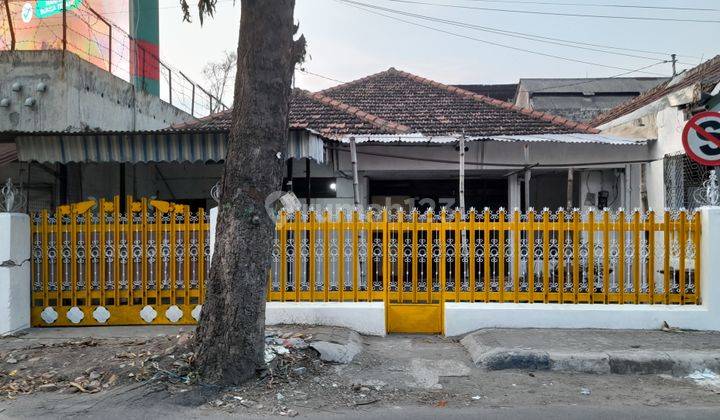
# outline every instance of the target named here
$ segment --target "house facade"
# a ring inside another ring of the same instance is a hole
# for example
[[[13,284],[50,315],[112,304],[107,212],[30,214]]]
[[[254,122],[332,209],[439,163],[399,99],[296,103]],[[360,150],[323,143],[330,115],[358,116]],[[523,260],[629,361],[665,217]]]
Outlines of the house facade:
[[[290,121],[292,130],[303,130],[323,140],[322,159],[290,162],[283,189],[292,190],[306,204],[315,208],[353,205],[352,163],[350,157],[350,139],[357,143],[360,205],[409,209],[452,208],[459,206],[459,142],[462,137],[466,145],[465,162],[465,203],[467,208],[539,208],[578,207],[613,208],[638,206],[639,190],[626,187],[638,181],[637,163],[647,159],[648,143],[599,134],[591,127],[545,113],[519,108],[510,103],[392,69],[317,93],[295,91],[291,107]],[[220,131],[229,129],[231,113],[222,113],[175,129]]]

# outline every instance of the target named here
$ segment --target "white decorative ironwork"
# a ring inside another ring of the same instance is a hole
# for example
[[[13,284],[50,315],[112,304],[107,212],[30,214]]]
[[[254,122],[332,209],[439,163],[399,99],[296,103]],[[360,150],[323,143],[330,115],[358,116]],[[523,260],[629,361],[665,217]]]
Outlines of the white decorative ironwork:
[[[704,181],[701,187],[695,191],[695,201],[701,205],[716,206],[720,205],[720,185],[716,171],[714,169],[709,172],[708,179]]]
[[[22,188],[14,185],[12,179],[8,178],[5,184],[0,189],[0,212],[18,212],[26,205],[26,198],[22,192]]]
[[[220,203],[220,199],[222,188],[221,180],[218,180],[213,186],[210,191],[210,195],[213,200],[219,205]]]

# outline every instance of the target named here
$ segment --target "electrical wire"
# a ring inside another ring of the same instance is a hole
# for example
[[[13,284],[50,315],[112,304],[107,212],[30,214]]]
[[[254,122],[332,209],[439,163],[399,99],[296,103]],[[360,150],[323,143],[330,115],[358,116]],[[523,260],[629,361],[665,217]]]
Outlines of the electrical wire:
[[[558,2],[523,0],[465,0],[469,1],[490,3],[511,4],[536,5],[565,6],[615,8],[625,8],[642,9],[659,10],[682,11],[720,11],[720,9],[712,8],[687,7],[669,6],[652,6],[632,5],[614,4],[592,3],[578,3]]]
[[[720,20],[696,19],[669,18],[642,16],[628,16],[606,15],[574,13],[550,12],[524,10],[506,9],[450,4],[437,3],[415,0],[385,0],[393,2],[432,6],[470,10],[477,10],[495,12],[538,15],[570,17],[591,18],[626,20],[657,21],[666,22],[701,23],[720,24]]]
[[[445,30],[438,28],[407,20],[380,12],[353,3],[360,3],[350,0],[334,0],[350,7],[356,8],[363,11],[412,25],[420,27],[433,31],[450,35],[461,38],[509,49],[513,50],[565,61],[579,63],[628,72],[632,72],[632,69],[583,60],[536,51],[482,39]],[[643,73],[659,76],[664,76],[663,74],[643,71]]]
[[[477,25],[465,22],[438,18],[410,12],[384,7],[352,0],[348,0],[350,3],[405,16],[423,20],[446,24],[452,26],[459,27],[481,31],[509,37],[517,38],[572,48],[636,58],[655,61],[659,58],[612,51],[606,51],[602,49],[590,47],[587,45],[609,49],[616,49],[618,48],[603,45],[583,43],[579,43],[575,41],[546,37],[514,31],[509,31],[497,28]],[[650,52],[652,54],[656,54],[670,57],[671,53]],[[680,64],[694,66],[694,63],[690,63],[680,62]]]
[[[303,68],[296,69],[302,73],[306,74],[320,78],[330,81],[331,81],[343,84],[346,83],[346,82],[327,76],[322,75],[317,73],[311,72]]]

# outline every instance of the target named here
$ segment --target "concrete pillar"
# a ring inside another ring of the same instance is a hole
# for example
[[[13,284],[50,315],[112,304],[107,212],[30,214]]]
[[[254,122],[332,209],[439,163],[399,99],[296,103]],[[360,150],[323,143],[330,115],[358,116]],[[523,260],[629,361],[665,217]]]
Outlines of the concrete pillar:
[[[210,217],[209,215],[210,223],[210,262],[214,254],[214,249],[216,238],[216,231],[218,215],[218,207],[213,207],[215,208],[210,209]]]
[[[15,213],[0,213],[0,336],[9,334],[30,327],[30,288],[31,284],[30,275],[30,220],[28,215]]]
[[[718,316],[720,313],[720,207],[704,207],[700,208],[701,222],[700,265],[701,265],[700,276],[700,289],[702,305],[707,307]],[[720,325],[716,328],[720,329]]]

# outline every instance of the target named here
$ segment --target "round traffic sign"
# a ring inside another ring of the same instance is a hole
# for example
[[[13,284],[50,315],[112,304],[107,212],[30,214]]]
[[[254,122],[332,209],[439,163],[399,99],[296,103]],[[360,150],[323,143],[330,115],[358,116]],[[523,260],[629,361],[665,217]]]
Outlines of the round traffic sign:
[[[702,112],[692,117],[686,124],[682,134],[682,140],[683,146],[688,156],[695,161],[703,165],[712,166],[720,166],[720,113],[716,112]]]

